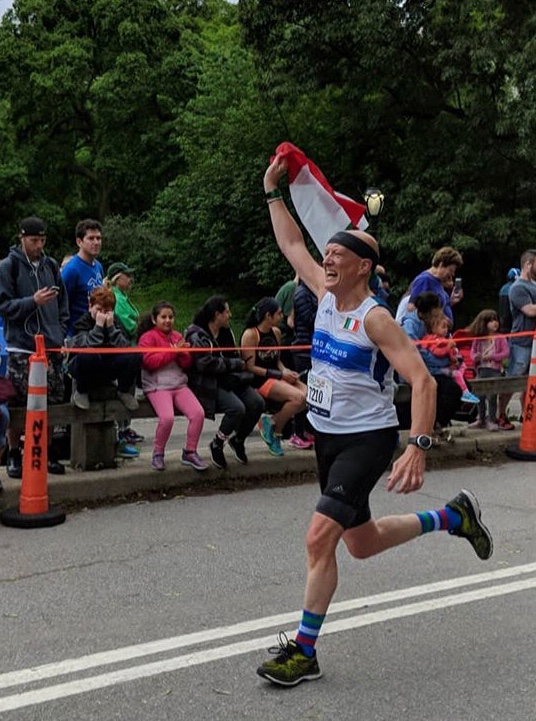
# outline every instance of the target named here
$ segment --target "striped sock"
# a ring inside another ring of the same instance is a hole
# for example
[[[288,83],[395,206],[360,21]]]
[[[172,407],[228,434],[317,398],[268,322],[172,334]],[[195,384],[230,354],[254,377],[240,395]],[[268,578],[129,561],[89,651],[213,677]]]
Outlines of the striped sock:
[[[459,528],[462,520],[460,514],[448,507],[437,510],[419,512],[416,514],[421,522],[422,530],[422,534],[434,531],[443,530],[451,531]]]
[[[304,655],[308,657],[313,657],[315,652],[315,646],[325,615],[320,615],[312,613],[303,609],[303,614],[295,640],[301,647]]]

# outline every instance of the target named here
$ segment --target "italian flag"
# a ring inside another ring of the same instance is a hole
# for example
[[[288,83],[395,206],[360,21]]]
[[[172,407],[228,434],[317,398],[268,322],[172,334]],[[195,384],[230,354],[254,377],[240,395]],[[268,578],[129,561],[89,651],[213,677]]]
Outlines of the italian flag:
[[[346,196],[333,190],[320,169],[298,148],[289,142],[283,142],[276,149],[276,153],[287,160],[289,187],[292,200],[298,216],[323,257],[327,241],[337,232],[348,229],[356,229],[365,230],[368,225],[365,215],[366,207]]]

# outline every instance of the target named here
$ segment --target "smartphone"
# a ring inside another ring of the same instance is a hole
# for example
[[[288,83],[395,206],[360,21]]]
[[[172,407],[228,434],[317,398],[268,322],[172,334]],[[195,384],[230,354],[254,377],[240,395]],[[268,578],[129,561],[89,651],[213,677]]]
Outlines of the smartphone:
[[[55,291],[55,292],[59,293],[60,289],[59,286],[55,285],[53,285],[49,287],[49,290]]]
[[[461,291],[462,285],[462,279],[460,278],[455,278],[454,289],[454,293],[458,293]]]

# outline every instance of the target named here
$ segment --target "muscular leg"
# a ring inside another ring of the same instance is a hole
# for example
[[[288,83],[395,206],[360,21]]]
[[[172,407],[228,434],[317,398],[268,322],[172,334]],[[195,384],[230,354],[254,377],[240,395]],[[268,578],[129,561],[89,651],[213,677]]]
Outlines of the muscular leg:
[[[372,519],[356,528],[350,528],[343,533],[342,538],[350,554],[357,559],[364,559],[380,553],[388,549],[405,543],[421,535],[422,531],[421,522],[416,514],[386,516],[377,520]]]
[[[304,608],[313,613],[321,615],[326,613],[330,602],[336,589],[338,577],[336,554],[336,549],[340,539],[345,531],[339,523],[316,511],[313,515],[306,537],[308,565],[307,576],[304,599]]]

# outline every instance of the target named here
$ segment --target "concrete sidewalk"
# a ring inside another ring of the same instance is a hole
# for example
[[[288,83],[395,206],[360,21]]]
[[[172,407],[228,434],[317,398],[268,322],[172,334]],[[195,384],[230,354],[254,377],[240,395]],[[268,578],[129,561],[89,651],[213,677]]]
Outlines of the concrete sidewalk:
[[[152,494],[163,496],[167,494],[224,492],[253,486],[257,483],[283,484],[315,480],[315,455],[313,450],[298,450],[283,441],[285,453],[283,457],[272,457],[256,429],[245,444],[250,463],[244,466],[238,463],[228,446],[224,448],[229,467],[225,470],[219,470],[211,464],[208,470],[200,472],[181,464],[180,460],[186,424],[185,418],[177,417],[166,455],[166,471],[158,472],[151,468],[152,443],[156,421],[151,419],[133,421],[133,425],[139,433],[145,435],[145,441],[140,444],[140,457],[128,460],[118,459],[118,468],[93,471],[76,471],[67,466],[65,476],[48,475],[48,489],[50,502],[77,505],[132,500]],[[509,461],[503,450],[510,445],[518,445],[522,427],[516,423],[516,430],[493,432],[469,429],[466,424],[455,423],[451,428],[452,442],[443,441],[426,455],[428,469],[446,466]],[[0,508],[17,507],[21,481],[9,479],[2,473],[4,491],[0,496]],[[217,427],[217,422],[206,421],[198,452],[205,460],[210,461],[208,445]],[[407,431],[401,431],[401,450],[406,447]]]

